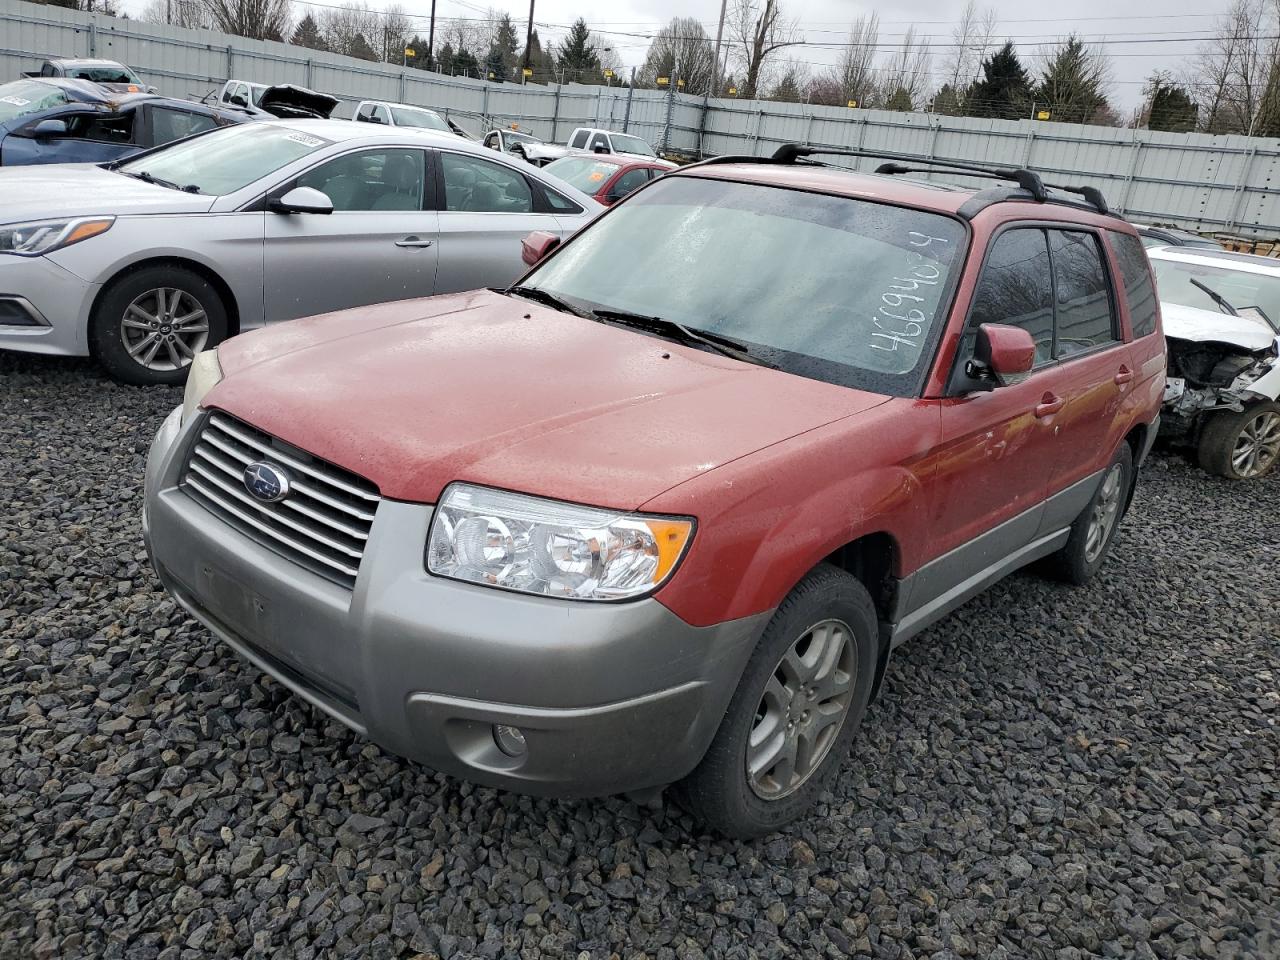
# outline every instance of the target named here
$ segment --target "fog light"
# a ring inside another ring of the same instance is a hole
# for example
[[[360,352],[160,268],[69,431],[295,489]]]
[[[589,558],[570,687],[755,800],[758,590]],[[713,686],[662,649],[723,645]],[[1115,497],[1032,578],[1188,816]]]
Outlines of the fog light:
[[[493,736],[495,743],[502,753],[512,758],[524,756],[527,752],[527,743],[524,735],[517,727],[498,724],[493,726]]]

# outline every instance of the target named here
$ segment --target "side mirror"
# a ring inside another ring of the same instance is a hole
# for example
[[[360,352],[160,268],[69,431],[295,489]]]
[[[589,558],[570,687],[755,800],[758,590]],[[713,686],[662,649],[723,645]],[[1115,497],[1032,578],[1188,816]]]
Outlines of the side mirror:
[[[988,389],[1016,384],[1025,380],[1034,366],[1036,351],[1034,339],[1028,331],[1020,327],[997,324],[980,324],[977,334],[974,359],[968,362],[966,372],[972,379],[987,385]]]
[[[522,240],[522,258],[525,264],[532,266],[538,263],[559,246],[561,241],[559,237],[546,231],[534,231]]]
[[[327,215],[333,213],[334,207],[330,198],[319,190],[309,187],[296,187],[280,197],[269,201],[269,209],[273,212],[284,214],[314,214]]]
[[[597,144],[592,148],[592,152],[596,154],[608,154],[610,151],[606,145],[602,144]]]
[[[369,122],[377,124],[383,124],[385,123],[384,119],[376,114],[371,114],[368,118]]]
[[[234,94],[229,98],[229,102],[234,105],[239,106],[243,108],[247,108],[248,104],[244,96],[238,94]]]
[[[65,121],[60,119],[46,119],[37,123],[33,128],[31,132],[31,136],[37,139],[41,139],[66,135],[68,129]]]

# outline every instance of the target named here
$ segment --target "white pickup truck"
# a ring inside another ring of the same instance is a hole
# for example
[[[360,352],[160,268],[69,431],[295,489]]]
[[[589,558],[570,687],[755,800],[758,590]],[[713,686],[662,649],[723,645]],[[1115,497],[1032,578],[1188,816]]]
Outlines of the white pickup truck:
[[[571,153],[588,152],[620,155],[654,162],[674,169],[677,165],[661,159],[646,141],[633,135],[596,128],[579,127],[574,130],[566,145],[524,141],[511,143],[507,149],[512,153],[540,167]],[[505,131],[495,130],[490,133],[504,135]],[[501,141],[495,136],[495,143]],[[490,140],[486,134],[486,144]]]

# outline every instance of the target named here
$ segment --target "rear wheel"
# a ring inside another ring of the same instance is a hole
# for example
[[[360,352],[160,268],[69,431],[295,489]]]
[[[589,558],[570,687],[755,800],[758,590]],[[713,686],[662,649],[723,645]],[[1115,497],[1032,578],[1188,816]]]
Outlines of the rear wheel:
[[[201,276],[183,267],[155,265],[125,275],[110,284],[91,317],[89,334],[91,353],[116,380],[139,385],[184,383],[191,362],[199,351],[217,346],[227,335],[226,308],[214,287]]]
[[[1059,551],[1048,558],[1049,571],[1059,579],[1079,585],[1088,582],[1105,561],[1121,519],[1127,509],[1132,480],[1133,458],[1129,443],[1122,443],[1115,456],[1105,471],[1093,498],[1073,523],[1068,541]]]
[[[805,813],[845,756],[870,699],[876,665],[878,630],[874,603],[858,579],[824,564],[803,579],[781,604],[762,634],[714,739],[701,763],[676,789],[677,799],[706,825],[730,837],[752,837],[775,831]]]
[[[1250,405],[1242,412],[1223,411],[1211,414],[1200,435],[1198,457],[1201,467],[1207,471],[1234,480],[1257,479],[1269,473],[1280,459],[1280,404],[1268,401]]]

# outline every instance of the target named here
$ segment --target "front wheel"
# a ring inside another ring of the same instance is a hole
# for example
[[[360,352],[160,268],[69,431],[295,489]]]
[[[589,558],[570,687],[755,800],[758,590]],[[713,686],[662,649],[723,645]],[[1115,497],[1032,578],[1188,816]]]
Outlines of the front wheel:
[[[137,385],[177,384],[185,381],[190,364],[198,352],[214,347],[227,336],[227,314],[220,295],[206,279],[184,267],[155,265],[125,275],[110,284],[91,317],[89,335],[91,351],[109,374],[117,380]]]
[[[1249,405],[1241,412],[1222,411],[1211,414],[1200,435],[1198,457],[1201,467],[1209,472],[1233,480],[1249,480],[1263,477],[1273,469],[1280,458],[1280,403],[1267,401]]]
[[[676,787],[676,799],[706,825],[729,837],[747,838],[776,831],[806,812],[845,756],[869,702],[874,679],[878,638],[877,615],[871,598],[857,578],[825,564],[805,577],[780,605],[761,636],[708,751],[697,768]]]

